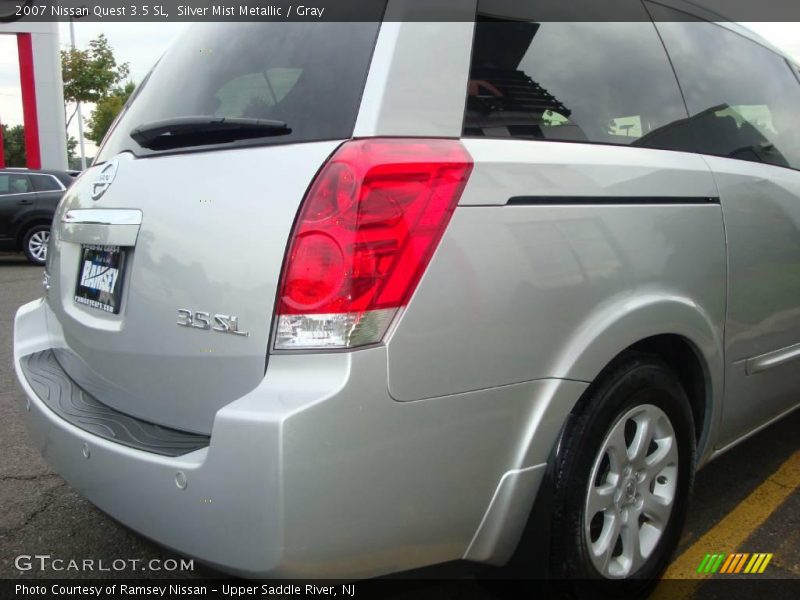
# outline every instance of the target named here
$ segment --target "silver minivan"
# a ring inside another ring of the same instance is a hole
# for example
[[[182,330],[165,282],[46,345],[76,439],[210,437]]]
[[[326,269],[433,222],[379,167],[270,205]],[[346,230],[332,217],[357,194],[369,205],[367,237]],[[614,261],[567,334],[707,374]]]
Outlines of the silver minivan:
[[[639,593],[661,574],[677,546],[696,469],[797,406],[800,378],[800,81],[796,65],[744,29],[679,12],[682,2],[626,1],[633,18],[615,23],[540,20],[528,3],[486,0],[447,4],[461,16],[446,22],[406,18],[422,0],[387,0],[384,22],[195,24],[162,57],[108,134],[94,165],[71,187],[57,210],[48,252],[43,298],[22,307],[15,318],[14,364],[26,398],[30,434],[54,469],[102,510],[150,539],[224,571],[248,577],[364,578],[459,559],[500,566],[508,563],[526,534],[544,552],[546,576],[569,581],[576,595]]]

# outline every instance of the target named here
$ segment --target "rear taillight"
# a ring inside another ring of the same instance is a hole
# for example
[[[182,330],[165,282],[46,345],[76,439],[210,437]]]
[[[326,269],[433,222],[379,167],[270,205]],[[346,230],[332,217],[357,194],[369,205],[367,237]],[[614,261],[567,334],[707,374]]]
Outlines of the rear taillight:
[[[366,139],[347,142],[338,149],[321,170],[307,193],[291,238],[283,272],[276,312],[277,318],[276,350],[352,348],[381,341],[397,311],[409,301],[439,242],[463,191],[473,165],[471,157],[459,141],[434,139]]]

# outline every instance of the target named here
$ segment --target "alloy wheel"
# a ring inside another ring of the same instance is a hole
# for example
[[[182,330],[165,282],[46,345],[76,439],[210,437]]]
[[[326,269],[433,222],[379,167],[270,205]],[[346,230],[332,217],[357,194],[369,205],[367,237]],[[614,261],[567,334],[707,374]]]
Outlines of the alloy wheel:
[[[679,456],[675,431],[667,415],[658,407],[647,404],[634,407],[617,420],[606,437],[593,465],[585,499],[584,526],[592,564],[602,576],[614,579],[630,577],[636,573],[652,554],[667,527],[676,495]]]
[[[46,261],[47,247],[50,235],[49,231],[42,230],[34,232],[30,237],[28,241],[28,248],[30,255],[34,257],[37,260],[42,262]]]

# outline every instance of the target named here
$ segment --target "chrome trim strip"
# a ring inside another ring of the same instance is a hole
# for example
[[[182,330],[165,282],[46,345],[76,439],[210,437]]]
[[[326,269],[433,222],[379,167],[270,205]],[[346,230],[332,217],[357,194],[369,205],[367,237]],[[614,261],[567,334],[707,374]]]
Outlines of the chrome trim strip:
[[[746,375],[751,375],[781,366],[791,361],[800,359],[800,343],[788,347],[774,351],[755,357],[746,360],[745,367]]]
[[[88,224],[111,225],[141,225],[143,212],[141,210],[135,209],[74,209],[66,211],[62,219],[62,223],[69,224]]]
[[[5,198],[15,196],[34,194],[38,192],[33,191],[24,192],[4,193],[0,193],[0,198]]]

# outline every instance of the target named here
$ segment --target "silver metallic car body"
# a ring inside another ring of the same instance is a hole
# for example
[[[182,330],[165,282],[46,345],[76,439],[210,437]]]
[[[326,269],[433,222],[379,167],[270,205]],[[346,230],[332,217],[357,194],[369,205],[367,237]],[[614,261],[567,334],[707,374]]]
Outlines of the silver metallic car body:
[[[769,237],[774,218],[749,206],[769,204],[795,235],[800,227],[800,173],[775,167],[669,151],[568,143],[466,139],[475,167],[459,206],[411,302],[380,346],[351,352],[271,355],[264,373],[276,289],[291,225],[310,180],[338,143],[328,142],[137,159],[121,154],[114,183],[97,202],[91,199],[95,166],[74,185],[60,209],[48,259],[51,287],[45,298],[22,307],[16,318],[14,362],[27,402],[31,432],[47,460],[80,492],[120,521],[160,543],[225,570],[247,576],[366,577],[459,558],[502,564],[512,554],[533,504],[552,448],[571,409],[604,367],[627,347],[654,336],[673,335],[691,347],[703,368],[705,399],[699,464],[795,406],[800,370],[788,364],[800,355],[800,304],[794,295],[777,296],[767,309],[747,301],[760,279],[744,266],[767,261],[771,251],[794,252],[780,237]],[[353,136],[460,137],[473,23],[391,22],[391,11],[380,32]],[[177,458],[160,456],[110,442],[65,422],[38,398],[22,372],[21,358],[54,347],[69,377],[113,408],[163,425],[212,435],[209,447]],[[123,316],[98,315],[71,302],[79,244],[133,244],[136,266],[128,275]],[[235,312],[251,336],[214,336],[175,326],[176,308]],[[721,198],[719,203],[600,205],[591,198]],[[63,217],[84,209],[127,210],[118,221],[108,213],[78,222]],[[546,206],[505,206],[510,197],[533,194],[555,199]],[[226,255],[245,252],[258,261],[232,262]],[[264,180],[280,202],[264,202]],[[583,198],[579,204],[558,203],[558,197]],[[141,223],[131,218],[129,209],[141,210]]]

